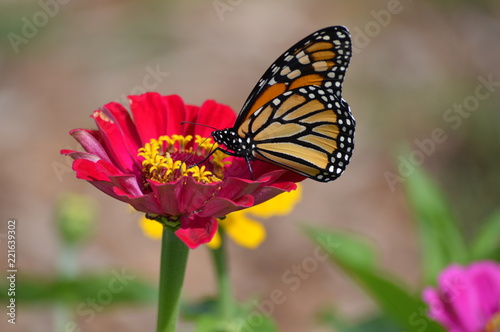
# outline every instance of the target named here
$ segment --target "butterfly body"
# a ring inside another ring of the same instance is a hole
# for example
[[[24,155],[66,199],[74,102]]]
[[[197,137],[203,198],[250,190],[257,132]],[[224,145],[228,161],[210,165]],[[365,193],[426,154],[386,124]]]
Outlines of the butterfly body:
[[[336,26],[320,30],[308,36],[293,46],[273,63],[260,80],[246,101],[233,127],[212,132],[214,140],[227,147],[226,153],[246,159],[249,164],[251,160],[257,159],[274,164],[318,181],[325,182],[332,181],[340,176],[349,162],[354,145],[354,137],[355,122],[348,105],[342,98],[341,87],[351,54],[351,42],[347,28]]]
[[[233,130],[228,128],[223,130],[213,131],[212,135],[217,143],[223,144],[233,152],[226,151],[224,152],[237,156],[242,157],[248,160],[255,159],[252,152],[255,147],[251,137],[241,137]]]

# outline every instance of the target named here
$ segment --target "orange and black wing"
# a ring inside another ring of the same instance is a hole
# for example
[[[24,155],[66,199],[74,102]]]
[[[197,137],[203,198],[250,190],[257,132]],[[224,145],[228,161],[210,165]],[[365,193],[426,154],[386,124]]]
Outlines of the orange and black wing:
[[[318,31],[302,39],[283,54],[269,67],[250,94],[243,106],[233,129],[237,130],[242,123],[258,109],[287,91],[306,86],[323,86],[329,94],[334,94],[341,99],[341,87],[352,52],[350,35],[347,29],[341,26],[333,26]]]
[[[352,116],[348,105],[344,100],[332,94],[328,94],[325,88],[312,85],[291,90],[275,98],[270,102],[258,110],[244,122],[242,126],[253,143],[252,153],[255,158],[275,164],[318,181],[325,182],[332,181],[341,175],[350,161],[354,145],[354,137],[355,121]]]

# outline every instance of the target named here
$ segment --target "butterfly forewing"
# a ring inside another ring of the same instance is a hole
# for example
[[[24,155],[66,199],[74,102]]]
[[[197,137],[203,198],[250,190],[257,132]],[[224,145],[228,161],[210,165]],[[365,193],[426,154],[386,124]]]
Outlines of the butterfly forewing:
[[[276,60],[265,73],[246,101],[237,119],[233,128],[213,133],[215,140],[232,150],[230,154],[243,157],[248,161],[254,158],[274,164],[319,181],[326,182],[336,179],[344,170],[350,160],[354,144],[353,139],[355,124],[348,105],[342,98],[341,87],[351,54],[351,41],[347,28],[337,26],[323,29],[308,36],[293,46]]]
[[[236,127],[259,108],[284,92],[303,86],[314,85],[324,85],[330,81],[328,89],[340,97],[341,93],[341,87],[351,55],[351,42],[348,30],[340,25],[320,30],[306,37],[297,43],[279,57],[268,69],[248,97],[235,124]]]

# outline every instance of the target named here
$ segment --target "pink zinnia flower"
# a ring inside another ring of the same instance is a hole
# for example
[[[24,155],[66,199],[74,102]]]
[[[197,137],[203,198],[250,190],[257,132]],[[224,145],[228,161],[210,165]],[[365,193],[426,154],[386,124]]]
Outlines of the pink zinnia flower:
[[[235,120],[235,114],[229,107],[209,100],[200,107],[185,104],[179,96],[162,96],[156,93],[148,93],[138,96],[129,96],[132,119],[123,105],[112,102],[92,114],[99,130],[76,129],[69,132],[82,146],[86,152],[62,150],[62,154],[72,156],[77,178],[86,180],[105,193],[129,204],[138,210],[174,229],[178,237],[191,248],[210,241],[217,230],[217,219],[229,213],[261,203],[279,194],[296,188],[295,182],[303,180],[302,176],[257,160],[252,162],[253,178],[244,159],[229,156],[219,151],[207,158],[216,146],[211,139],[212,128],[180,122],[187,121],[220,129],[231,127]]]
[[[468,266],[451,265],[441,272],[436,289],[428,288],[423,291],[423,298],[429,307],[429,316],[443,325],[451,332],[495,332],[500,331],[500,264],[492,261],[483,261],[473,263]]]

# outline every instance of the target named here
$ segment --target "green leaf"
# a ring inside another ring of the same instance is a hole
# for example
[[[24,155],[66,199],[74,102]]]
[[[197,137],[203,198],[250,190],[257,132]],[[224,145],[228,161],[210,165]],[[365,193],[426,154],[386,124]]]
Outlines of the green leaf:
[[[228,321],[221,320],[220,317],[212,316],[203,316],[198,319],[195,332],[238,332],[242,331],[249,332],[276,332],[277,330],[275,323],[271,318],[260,314],[256,316],[236,317]]]
[[[356,324],[348,323],[330,311],[322,313],[320,318],[323,323],[336,331],[343,332],[400,332],[401,330],[393,321],[389,319],[384,315],[380,315],[372,317]]]
[[[181,306],[181,313],[182,317],[186,320],[195,321],[198,317],[202,316],[211,315],[216,315],[218,312],[218,302],[216,298],[207,298],[195,303],[183,303]]]
[[[489,259],[498,260],[500,253],[500,211],[496,211],[489,219],[487,219],[484,223],[479,230],[474,239],[471,246],[472,260],[476,260]]]
[[[53,302],[53,284],[52,280],[45,277],[41,276],[34,279],[16,279],[16,284],[15,293],[16,300],[24,303],[29,304],[41,302]],[[3,290],[0,294],[0,300],[3,301],[8,300],[7,291],[3,292]],[[9,289],[9,284],[0,283],[0,289],[5,290]]]
[[[420,296],[416,297],[411,295],[409,291],[392,277],[379,271],[371,265],[362,264],[360,260],[351,260],[349,256],[343,252],[353,248],[338,248],[332,251],[328,244],[328,238],[344,239],[338,243],[352,243],[358,241],[353,239],[348,234],[343,235],[320,229],[309,227],[305,229],[308,236],[329,254],[330,258],[334,261],[360,285],[364,288],[379,305],[383,311],[396,322],[399,326],[407,331],[422,331],[424,328],[427,332],[442,331],[444,330],[433,321],[429,320],[425,314],[426,310],[426,305],[420,300]]]
[[[110,305],[125,303],[154,303],[157,299],[157,289],[149,284],[142,281],[137,278],[126,278],[127,274],[123,274],[115,271],[115,273],[103,275],[89,275],[83,276],[73,279],[65,278],[49,279],[45,277],[32,277],[16,280],[16,300],[26,304],[63,303],[67,305],[76,305],[80,303],[86,303],[90,300],[105,302]],[[0,300],[6,299],[4,292],[0,292]],[[0,285],[1,289],[5,289],[6,285]]]
[[[456,222],[441,192],[424,171],[420,168],[416,167],[414,171],[406,180],[406,190],[409,203],[419,224],[421,245],[423,252],[424,283],[428,284],[433,284],[441,270],[451,263],[464,263],[468,262],[468,253]]]
[[[255,308],[255,299],[246,303],[233,305],[232,316],[228,318],[221,317],[218,308],[217,300],[209,298],[194,304],[184,305],[181,307],[183,318],[196,322],[196,332],[238,332],[242,331],[249,332],[275,332],[277,329],[273,319],[268,315]]]
[[[350,332],[401,332],[401,329],[396,326],[393,321],[389,319],[385,316],[382,315],[380,316],[373,317],[362,322],[354,327]]]
[[[375,263],[375,259],[372,247],[362,240],[353,236],[348,236],[339,232],[325,231],[321,229],[308,226],[304,226],[303,230],[309,237],[319,244],[322,249],[326,251],[326,253],[334,254],[338,257],[340,257],[344,260],[360,266],[373,267]]]

